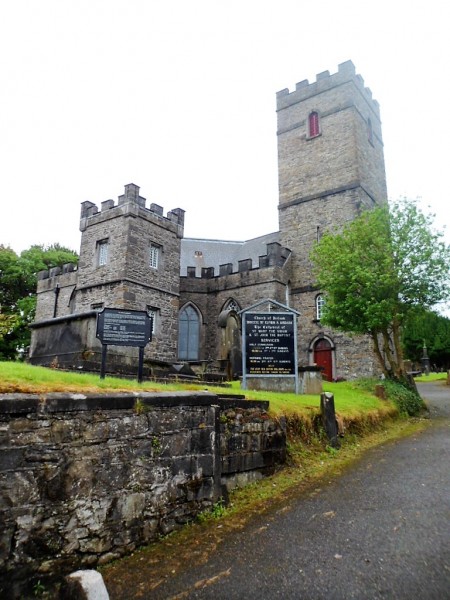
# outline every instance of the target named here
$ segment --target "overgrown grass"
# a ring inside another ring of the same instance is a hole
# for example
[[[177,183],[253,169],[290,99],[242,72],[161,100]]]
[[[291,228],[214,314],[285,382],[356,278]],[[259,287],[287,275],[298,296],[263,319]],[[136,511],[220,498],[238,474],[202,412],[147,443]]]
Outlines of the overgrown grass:
[[[389,400],[395,404],[400,414],[410,416],[416,416],[427,407],[426,406],[417,391],[398,381],[391,380],[387,379],[382,381],[375,381],[372,379],[362,379],[355,383],[363,389],[374,389],[375,383],[382,385]]]
[[[201,384],[175,382],[163,383],[148,381],[138,384],[137,380],[118,378],[108,376],[102,381],[98,375],[83,373],[67,372],[15,362],[0,362],[0,393],[29,393],[42,394],[54,392],[91,393],[145,391],[210,391],[215,393],[242,394],[248,399],[270,401],[270,414],[276,417],[285,416],[289,419],[301,415],[307,422],[313,420],[320,407],[320,395],[298,395],[290,393],[242,390],[238,381],[233,382],[230,387],[224,388]],[[348,421],[354,420],[372,414],[380,418],[393,412],[392,404],[375,397],[373,388],[362,388],[353,382],[330,383],[324,382],[324,390],[334,394],[336,412]]]

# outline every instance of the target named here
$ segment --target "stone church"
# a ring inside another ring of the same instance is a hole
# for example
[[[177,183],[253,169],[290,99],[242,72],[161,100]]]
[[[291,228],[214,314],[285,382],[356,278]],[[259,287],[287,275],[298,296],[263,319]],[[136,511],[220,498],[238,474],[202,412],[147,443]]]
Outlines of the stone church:
[[[300,366],[319,365],[327,381],[374,375],[377,368],[370,341],[366,337],[352,338],[324,327],[320,319],[325,298],[315,284],[309,258],[312,246],[325,230],[354,219],[361,211],[387,201],[387,193],[379,106],[350,60],[339,65],[337,73],[321,72],[314,82],[301,81],[293,91],[283,90],[276,95],[279,186],[279,230],[248,241],[190,239],[183,236],[185,212],[177,207],[164,214],[163,206],[148,204],[136,185],[128,184],[118,201],[106,200],[98,206],[91,202],[82,202],[80,224],[82,235],[78,267],[68,265],[39,273],[36,319],[32,326],[30,363],[85,370],[98,370],[102,347],[96,336],[96,316],[102,308],[113,308],[146,311],[153,317],[152,341],[145,348],[145,372],[152,374],[188,363],[195,372],[227,372],[229,376],[239,375],[241,338],[240,311],[268,298],[298,311],[298,354]],[[135,372],[138,348],[113,346],[107,350],[112,371]]]

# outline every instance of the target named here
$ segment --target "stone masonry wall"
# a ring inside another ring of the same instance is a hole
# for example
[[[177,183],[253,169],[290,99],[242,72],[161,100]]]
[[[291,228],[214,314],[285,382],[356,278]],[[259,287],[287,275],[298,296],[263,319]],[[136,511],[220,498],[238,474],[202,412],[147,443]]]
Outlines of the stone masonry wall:
[[[58,268],[42,271],[38,273],[37,297],[37,302],[35,320],[39,321],[69,314],[72,312],[73,293],[76,287],[78,273],[74,265],[66,265],[63,267],[71,269],[70,272],[63,272]]]
[[[51,394],[46,397],[7,395],[0,396],[0,591],[1,598],[18,597],[28,584],[48,576],[61,576],[79,567],[92,567],[122,556],[193,519],[200,511],[212,505],[223,493],[223,485],[251,480],[267,472],[285,459],[285,428],[267,416],[268,403],[223,399],[207,392],[196,394],[180,393],[95,396]]]
[[[286,297],[287,273],[285,267],[266,267],[218,277],[206,278],[196,278],[182,277],[180,281],[180,308],[187,302],[191,302],[197,306],[201,313],[203,321],[203,342],[201,346],[202,360],[217,360],[219,356],[220,336],[218,321],[219,315],[227,301],[231,299],[235,300],[242,309],[248,307],[265,298],[270,298],[285,304]]]

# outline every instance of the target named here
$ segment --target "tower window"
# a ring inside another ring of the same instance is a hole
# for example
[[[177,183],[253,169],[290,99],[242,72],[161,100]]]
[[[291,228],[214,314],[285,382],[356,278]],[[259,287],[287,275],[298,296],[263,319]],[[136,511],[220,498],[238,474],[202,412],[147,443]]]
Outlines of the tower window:
[[[149,257],[149,266],[152,268],[157,269],[158,267],[160,255],[160,251],[161,247],[157,245],[152,243],[150,246]]]
[[[108,239],[104,239],[106,240],[101,240],[97,242],[97,258],[98,266],[102,266],[107,264],[108,256]]]
[[[317,137],[320,133],[319,120],[319,116],[318,112],[314,111],[309,114],[308,121],[308,137],[312,138],[313,137]]]

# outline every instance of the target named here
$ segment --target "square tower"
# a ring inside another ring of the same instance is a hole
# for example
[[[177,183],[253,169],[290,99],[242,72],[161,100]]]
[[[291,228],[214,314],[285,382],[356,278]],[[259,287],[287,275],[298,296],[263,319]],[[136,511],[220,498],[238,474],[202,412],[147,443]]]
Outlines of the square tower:
[[[370,209],[387,201],[387,193],[379,106],[352,63],[348,61],[339,65],[338,72],[332,75],[327,71],[317,75],[316,81],[311,84],[306,80],[297,84],[295,91],[283,90],[277,93],[279,189],[279,213],[280,243],[292,251],[290,285],[292,307],[301,313],[299,338],[303,351],[302,361],[308,364],[315,363],[314,345],[322,339],[322,346],[329,344],[334,353],[327,359],[329,363],[328,378],[351,376],[357,371],[361,373],[360,365],[356,368],[356,361],[367,361],[367,368],[361,371],[372,374],[372,361],[363,357],[364,353],[371,353],[365,340],[360,340],[365,349],[357,349],[340,334],[325,331],[320,322],[320,291],[316,288],[309,256],[314,243],[326,231],[341,227],[359,215],[362,210]]]

